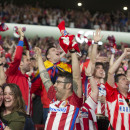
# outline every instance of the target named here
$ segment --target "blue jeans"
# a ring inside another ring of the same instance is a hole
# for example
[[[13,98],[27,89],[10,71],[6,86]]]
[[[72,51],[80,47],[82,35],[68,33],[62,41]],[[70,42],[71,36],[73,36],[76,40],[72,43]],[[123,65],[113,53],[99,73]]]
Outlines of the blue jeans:
[[[48,114],[49,110],[49,108],[43,108],[43,124],[45,124]]]

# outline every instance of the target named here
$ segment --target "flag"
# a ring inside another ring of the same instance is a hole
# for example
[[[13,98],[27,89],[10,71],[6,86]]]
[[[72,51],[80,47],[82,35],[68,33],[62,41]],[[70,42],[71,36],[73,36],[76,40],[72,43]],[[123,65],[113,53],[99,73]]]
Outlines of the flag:
[[[8,26],[4,23],[1,23],[0,26],[0,31],[3,31],[1,32],[9,30]]]

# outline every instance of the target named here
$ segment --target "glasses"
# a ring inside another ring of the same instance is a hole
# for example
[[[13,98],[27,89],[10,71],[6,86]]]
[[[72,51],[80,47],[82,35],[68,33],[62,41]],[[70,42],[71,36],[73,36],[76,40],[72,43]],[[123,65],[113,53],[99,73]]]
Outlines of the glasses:
[[[57,79],[55,83],[71,83],[69,82],[65,82],[58,80]]]

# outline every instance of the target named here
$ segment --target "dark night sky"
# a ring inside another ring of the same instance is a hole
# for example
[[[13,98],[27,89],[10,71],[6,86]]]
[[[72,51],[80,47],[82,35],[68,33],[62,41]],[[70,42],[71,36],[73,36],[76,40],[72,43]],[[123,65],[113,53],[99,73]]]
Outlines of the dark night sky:
[[[66,9],[64,8],[71,9],[82,9],[78,7],[77,6],[77,2],[81,2],[83,3],[83,7],[81,8],[88,9],[94,11],[105,11],[118,10],[122,10],[123,6],[127,6],[130,12],[130,0],[0,0],[0,1],[4,1],[5,3],[5,1],[10,2],[12,1],[17,4],[22,5],[24,4],[22,3],[26,3],[28,4],[32,3],[34,6],[36,2],[39,2],[42,7],[46,7],[61,8]]]
[[[108,10],[106,11],[112,10],[119,9],[117,10],[122,10],[123,6],[127,6],[126,5],[130,8],[130,0],[49,0],[51,1],[47,0],[45,1],[47,1],[46,4],[47,5],[51,5],[57,7],[55,6],[59,7],[58,6],[63,8],[67,7],[65,8],[78,8],[76,3],[81,1],[83,4],[83,8],[91,10]]]

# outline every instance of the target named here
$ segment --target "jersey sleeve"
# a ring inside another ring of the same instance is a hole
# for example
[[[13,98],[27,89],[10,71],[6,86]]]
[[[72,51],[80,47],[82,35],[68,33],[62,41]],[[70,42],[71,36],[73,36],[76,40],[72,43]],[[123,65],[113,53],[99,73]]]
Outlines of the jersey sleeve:
[[[91,96],[89,96],[83,105],[82,110],[83,111],[86,109],[93,109],[95,111],[97,107],[97,103],[93,100]]]
[[[118,94],[118,90],[115,88],[114,88],[111,86],[106,82],[105,84],[106,90],[106,100],[110,102],[114,102],[112,101],[116,100]]]
[[[70,99],[69,97],[68,99],[70,103],[71,104],[79,108],[81,108],[81,107],[83,103],[83,98],[79,98],[75,93],[74,91],[73,94]]]
[[[16,48],[14,59],[10,64],[8,69],[6,73],[8,74],[6,75],[10,74],[13,74],[18,71],[18,68],[20,64],[22,56],[23,48],[24,41],[23,43],[23,41],[19,41],[19,42]]]

